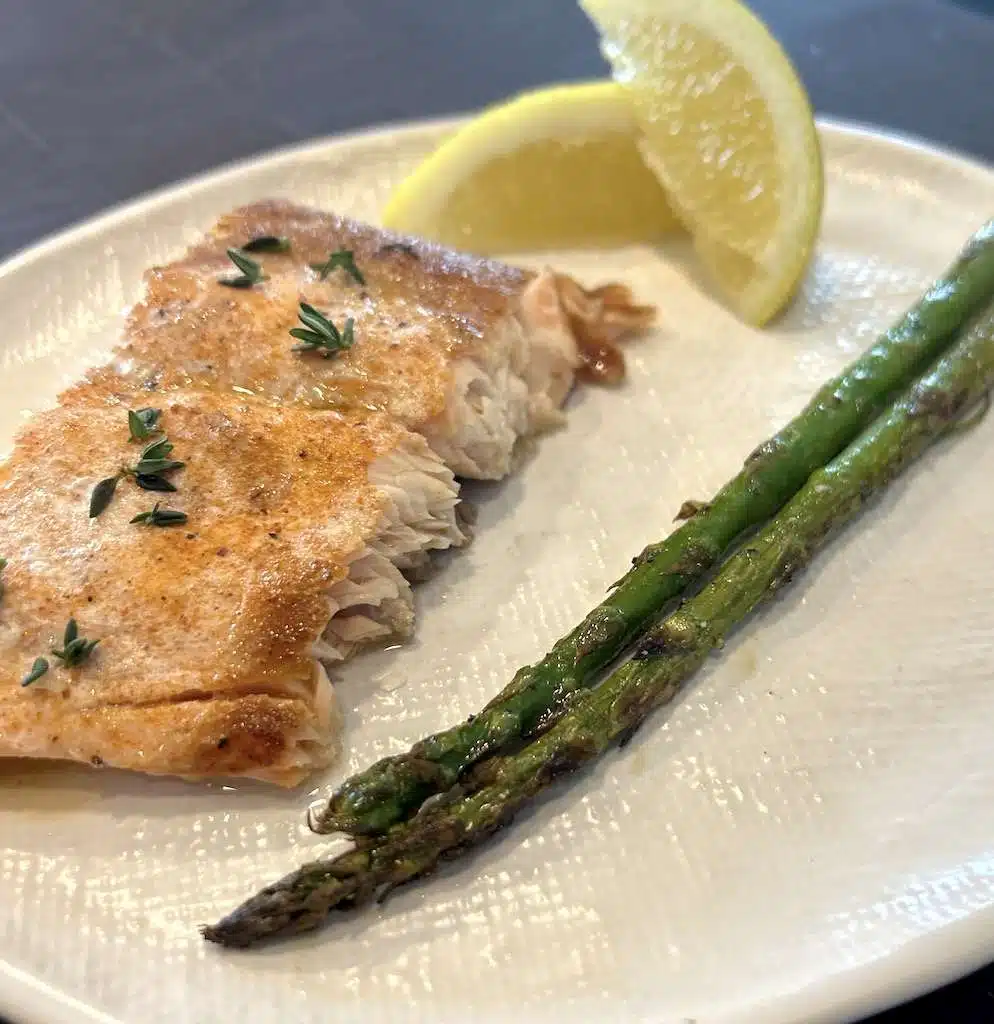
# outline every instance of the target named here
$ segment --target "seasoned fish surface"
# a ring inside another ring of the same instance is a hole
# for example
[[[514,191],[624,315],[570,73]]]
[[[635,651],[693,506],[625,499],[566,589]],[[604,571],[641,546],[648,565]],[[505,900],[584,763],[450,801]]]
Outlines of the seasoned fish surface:
[[[87,509],[95,483],[136,462],[141,446],[129,442],[127,406],[93,386],[68,395],[63,406],[35,417],[20,434],[11,458],[0,467],[0,551],[7,559],[0,602],[0,756],[55,757],[184,776],[243,775],[291,785],[333,757],[339,732],[330,684],[318,658],[334,659],[370,638],[406,634],[412,621],[410,589],[401,571],[419,565],[427,551],[463,541],[453,513],[457,498],[455,481],[422,439],[378,412],[354,417],[299,408],[280,409],[236,395],[177,390],[157,397],[162,429],[186,467],[170,474],[176,494],[151,493],[122,477],[105,512],[91,520]],[[70,617],[78,619],[80,634],[101,643],[82,665],[67,670],[52,654]],[[157,500],[188,514],[188,522],[168,528],[130,523]],[[25,688],[21,681],[39,654],[53,664],[47,675]]]
[[[516,440],[555,423],[580,361],[575,340],[562,317],[541,315],[556,291],[552,275],[536,275],[411,239],[405,239],[344,218],[275,200],[248,206],[222,218],[209,236],[177,261],[148,272],[146,298],[135,307],[112,367],[96,377],[117,388],[238,388],[266,399],[320,408],[380,410],[423,435],[455,474],[497,479],[510,471]],[[301,300],[316,307],[340,328],[352,318],[356,344],[328,359],[317,353],[294,353],[290,329],[297,326]],[[265,235],[290,240],[287,252],[253,253],[267,277],[251,288],[235,289],[220,283],[237,273],[225,251]],[[323,277],[314,267],[341,250],[350,253],[363,283],[341,266]]]
[[[7,559],[0,596],[0,756],[60,758],[186,777],[249,776],[290,786],[333,759],[341,727],[326,669],[365,644],[405,638],[414,626],[410,581],[422,573],[432,551],[462,544],[456,477],[500,478],[511,470],[518,441],[556,423],[580,365],[617,375],[624,363],[613,342],[652,319],[621,284],[589,291],[551,271],[534,275],[282,201],[255,203],[222,218],[208,236],[174,263],[151,270],[111,363],[89,374],[25,427],[0,472],[0,556]],[[132,471],[142,446],[129,441],[128,409],[161,409],[159,427],[184,465],[164,474],[177,491],[142,489]],[[333,354],[293,351],[304,301],[343,331],[351,320],[354,344]],[[80,665],[64,666],[55,655],[70,618],[96,647]],[[238,272],[227,252],[264,238],[251,254],[263,275],[248,287],[229,286]],[[95,519],[88,515],[96,484],[114,477],[114,495]],[[183,523],[134,522],[158,503],[161,512],[185,514]],[[49,670],[23,684],[37,657],[48,658]]]

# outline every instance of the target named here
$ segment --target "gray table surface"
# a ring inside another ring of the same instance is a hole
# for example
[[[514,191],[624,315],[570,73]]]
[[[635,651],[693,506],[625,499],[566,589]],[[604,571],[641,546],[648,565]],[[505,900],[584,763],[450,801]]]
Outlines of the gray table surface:
[[[571,0],[306,0],[0,0],[0,257],[121,200],[236,158],[304,139],[382,122],[468,110],[538,83],[598,76],[604,72],[591,31]],[[917,134],[994,162],[994,0],[753,0],[795,58],[819,111]],[[874,1024],[902,1024],[918,1019],[945,1022],[994,1022],[994,967],[949,988],[874,1019]]]

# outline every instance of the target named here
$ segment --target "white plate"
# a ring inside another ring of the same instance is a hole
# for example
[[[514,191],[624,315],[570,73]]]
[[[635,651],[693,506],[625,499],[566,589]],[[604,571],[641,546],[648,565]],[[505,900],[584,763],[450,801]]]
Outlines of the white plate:
[[[207,948],[195,931],[258,886],[327,848],[300,826],[308,794],[201,786],[79,769],[0,770],[0,1009],[25,1022],[156,1021],[494,1021],[815,1022],[868,1012],[980,965],[994,951],[994,791],[991,568],[994,564],[994,418],[927,459],[778,602],[745,627],[671,711],[660,714],[632,745],[547,801],[478,855],[313,938],[249,954]],[[644,543],[665,533],[682,499],[709,495],[765,437],[911,300],[994,208],[994,174],[962,159],[856,129],[825,125],[828,201],[823,240],[803,298],[774,332],[746,330],[694,286],[680,262],[641,250],[556,257],[558,265],[593,279],[622,276],[662,308],[666,329],[632,349],[630,381],[620,393],[589,391],[573,402],[570,428],[546,440],[519,478],[481,490],[481,528],[476,544],[421,590],[418,640],[407,648],[357,659],[340,680],[351,753],[329,781],[474,710],[522,663],[533,659],[595,602]],[[148,265],[178,252],[227,207],[277,194],[373,219],[387,191],[447,130],[437,123],[355,136],[264,157],[146,198],[41,245],[0,271],[0,451],[27,411],[40,407],[111,341]]]

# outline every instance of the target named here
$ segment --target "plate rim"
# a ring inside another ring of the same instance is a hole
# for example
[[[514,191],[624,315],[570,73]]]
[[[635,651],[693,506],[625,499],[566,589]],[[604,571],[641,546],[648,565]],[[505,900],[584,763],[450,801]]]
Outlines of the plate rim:
[[[994,907],[989,907],[907,942],[896,951],[796,990],[735,1010],[734,1021],[769,1024],[771,1011],[778,1020],[804,1020],[808,1024],[841,1020],[855,1020],[911,1000],[959,979],[992,962],[990,948],[994,941]],[[217,188],[264,164],[275,167],[322,155],[363,142],[453,131],[473,115],[464,113],[439,117],[388,122],[362,129],[315,138],[247,156],[131,197],[11,253],[0,262],[0,280],[36,262],[57,256],[62,248],[87,239],[156,208],[179,202],[201,191]],[[13,1024],[123,1024],[120,1020],[4,961],[0,949],[0,1012]],[[839,140],[849,139],[864,145],[900,150],[964,175],[987,180],[994,189],[994,167],[969,154],[931,142],[925,137],[842,118],[817,116],[819,134]]]
[[[0,260],[0,278],[57,251],[61,246],[89,237],[130,218],[145,209],[159,207],[192,192],[213,187],[265,163],[277,166],[363,141],[456,130],[473,116],[472,111],[430,118],[390,121],[358,130],[333,134],[258,152],[214,167],[123,200],[15,250]],[[965,152],[930,141],[926,137],[878,126],[868,122],[818,115],[816,121],[820,134],[856,139],[866,144],[881,144],[911,151],[918,157],[955,165],[960,172],[986,177],[994,174],[994,166]]]

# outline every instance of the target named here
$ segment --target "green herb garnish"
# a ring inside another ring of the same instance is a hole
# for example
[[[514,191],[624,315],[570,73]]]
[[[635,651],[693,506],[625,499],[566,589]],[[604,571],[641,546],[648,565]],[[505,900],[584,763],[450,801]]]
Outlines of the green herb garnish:
[[[29,686],[43,677],[49,670],[50,666],[48,661],[43,657],[39,657],[35,659],[29,672],[21,682],[21,686],[25,687]]]
[[[99,640],[89,640],[80,636],[77,621],[71,617],[65,628],[63,636],[63,645],[61,649],[52,648],[51,653],[67,668],[77,667],[86,661],[100,642]],[[21,682],[21,687],[27,687],[38,681],[49,672],[51,665],[45,657],[38,657],[34,661],[30,670]]]
[[[158,476],[185,467],[183,462],[168,458],[175,447],[164,437],[150,443],[142,452],[138,462],[132,467],[125,468],[123,472],[127,475],[134,476]]]
[[[166,474],[184,467],[185,463],[169,458],[175,446],[164,436],[149,442],[142,451],[135,465],[122,467],[114,476],[101,480],[90,493],[89,518],[96,518],[104,512],[114,497],[119,481],[125,477],[132,477],[139,488],[147,491],[176,492],[176,487],[165,478]],[[153,434],[159,432],[158,422],[162,412],[153,408],[127,412],[131,441],[145,440]]]
[[[305,328],[293,328],[288,333],[300,343],[293,347],[294,352],[319,352],[327,359],[338,352],[351,348],[354,343],[354,321],[351,317],[347,319],[341,331],[326,317],[308,303],[301,301],[298,316]]]
[[[131,440],[136,442],[148,440],[157,430],[157,424],[161,414],[161,410],[149,408],[145,408],[137,411],[128,410],[128,418]]]
[[[227,248],[227,256],[242,273],[233,277],[219,279],[219,283],[225,286],[235,288],[250,288],[266,278],[259,263],[249,257],[241,250],[237,248]]]
[[[52,648],[51,653],[62,662],[64,667],[69,668],[77,666],[87,660],[100,641],[95,639],[91,641],[79,636],[78,624],[74,618],[70,618],[64,632],[62,650]]]
[[[320,279],[325,280],[335,269],[340,268],[344,270],[360,285],[365,285],[365,278],[356,265],[353,252],[349,250],[339,250],[331,253],[326,262],[310,265],[312,270],[318,273]]]
[[[135,483],[140,489],[153,492],[168,493],[174,493],[178,490],[176,486],[163,476],[151,474],[140,474],[136,473],[134,477]]]
[[[97,518],[109,505],[113,497],[122,474],[120,473],[112,477],[101,480],[94,488],[90,495],[89,514],[90,519]]]
[[[0,557],[0,573],[1,575],[8,563],[6,558]],[[2,598],[4,591],[4,586],[2,578],[0,578],[0,598]]]
[[[161,503],[156,502],[152,510],[136,515],[129,523],[134,524],[143,524],[155,527],[167,527],[186,523],[188,518],[186,513],[177,510],[165,509],[161,508]]]
[[[289,238],[282,236],[265,235],[254,237],[241,247],[241,252],[254,253],[280,253],[288,251],[292,246]]]

